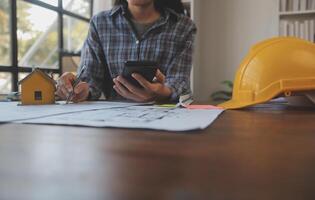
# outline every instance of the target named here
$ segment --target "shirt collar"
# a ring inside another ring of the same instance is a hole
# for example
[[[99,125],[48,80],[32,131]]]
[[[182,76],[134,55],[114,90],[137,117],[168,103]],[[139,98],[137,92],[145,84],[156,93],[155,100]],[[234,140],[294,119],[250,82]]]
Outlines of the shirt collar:
[[[180,16],[180,15],[171,9],[168,8],[164,10],[162,14],[162,18],[166,18],[164,19],[168,20],[170,16],[175,17],[175,18],[177,21]],[[110,14],[110,16],[114,16],[116,14],[120,12],[124,15],[125,15],[127,11],[125,6],[121,5],[117,6],[114,6],[111,11]]]
[[[110,14],[110,16],[112,16],[116,14],[120,11],[123,11],[121,12],[125,13],[124,7],[121,5],[117,6],[114,6],[111,11]]]

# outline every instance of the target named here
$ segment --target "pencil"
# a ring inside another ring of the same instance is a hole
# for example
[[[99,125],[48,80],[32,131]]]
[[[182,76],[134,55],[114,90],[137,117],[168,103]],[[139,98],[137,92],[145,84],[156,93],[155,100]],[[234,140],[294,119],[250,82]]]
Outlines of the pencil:
[[[66,104],[68,104],[71,99],[73,98],[74,92],[74,88],[79,84],[81,80],[80,79],[82,75],[86,69],[86,65],[83,65],[78,75],[77,76],[77,77],[72,86],[73,88],[72,92],[69,94],[66,100]]]

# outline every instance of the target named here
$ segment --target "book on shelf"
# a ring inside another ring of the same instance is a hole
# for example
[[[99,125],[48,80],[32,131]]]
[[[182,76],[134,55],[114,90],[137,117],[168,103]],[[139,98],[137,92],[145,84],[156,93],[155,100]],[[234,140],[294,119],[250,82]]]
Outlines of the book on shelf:
[[[300,25],[300,33],[299,35],[295,35],[298,37],[305,40],[310,40],[309,35],[308,37],[309,30],[308,21],[303,21],[305,22],[301,22]]]
[[[288,34],[286,35],[290,36],[294,36],[295,35],[294,24],[293,23],[289,23],[288,26]]]
[[[293,9],[292,7],[293,10],[291,11],[299,11],[300,9],[300,1],[298,0],[292,0],[293,2]]]
[[[280,36],[288,36],[288,21],[284,20],[281,20],[280,23],[280,32],[279,30]]]
[[[307,10],[307,0],[300,0],[300,10],[303,11]]]
[[[311,20],[305,20],[304,23],[304,39],[310,41],[311,41],[311,38],[309,34],[310,30],[309,32],[310,26],[309,28],[310,23],[308,22]]]
[[[287,0],[280,0],[280,12],[286,12],[287,10]]]
[[[303,30],[304,28],[301,23],[298,22],[300,21],[295,21],[294,24],[294,36],[304,35],[303,34]]]
[[[313,20],[309,20],[309,33],[310,41],[315,42],[315,21]]]
[[[315,0],[279,0],[280,4],[279,10],[281,11],[279,12],[296,12],[301,11],[314,10],[315,12]]]
[[[280,23],[279,32],[280,36],[289,36],[296,37],[313,42],[315,42],[314,38],[315,36],[315,20],[297,20],[293,21],[285,20],[281,20]]]
[[[293,0],[289,0],[285,1],[287,2],[287,10],[285,11],[293,11]]]

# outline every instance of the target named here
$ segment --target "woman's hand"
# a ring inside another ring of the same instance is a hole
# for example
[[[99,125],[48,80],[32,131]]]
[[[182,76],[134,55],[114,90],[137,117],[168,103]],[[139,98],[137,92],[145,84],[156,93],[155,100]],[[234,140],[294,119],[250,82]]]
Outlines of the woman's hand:
[[[140,88],[135,86],[131,84],[125,79],[121,76],[119,76],[113,80],[115,85],[114,86],[115,91],[123,97],[127,99],[132,100],[138,102],[149,102],[155,100],[163,100],[167,99],[171,96],[172,92],[172,90],[168,87],[164,85],[165,81],[165,76],[158,70],[155,77],[155,81],[152,83],[146,80],[145,78],[138,74],[132,74],[132,77],[138,81],[139,83],[143,88]]]
[[[71,93],[73,91],[74,91],[73,96],[70,100],[71,101],[75,102],[75,103],[84,101],[88,99],[89,93],[89,84],[85,82],[81,82],[74,88],[73,89],[72,83],[75,81],[76,77],[74,74],[70,73],[64,73],[57,82],[57,89],[56,93],[61,99],[66,100]]]

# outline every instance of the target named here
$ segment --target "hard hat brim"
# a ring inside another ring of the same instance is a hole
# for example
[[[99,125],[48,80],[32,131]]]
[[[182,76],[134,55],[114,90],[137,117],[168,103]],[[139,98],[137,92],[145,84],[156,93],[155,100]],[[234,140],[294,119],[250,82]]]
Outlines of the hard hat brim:
[[[233,99],[218,105],[218,107],[221,107],[225,109],[241,109],[249,106],[253,106],[257,104],[268,102],[268,100],[256,102],[243,102],[237,101]],[[304,93],[305,97],[307,97],[311,103],[312,102],[315,106],[315,91],[308,91]],[[271,99],[273,99],[272,97]]]
[[[246,107],[251,105],[252,104],[247,104],[239,102],[240,101],[231,100],[229,101],[228,101],[218,105],[218,106],[223,108],[226,109],[238,109]]]

